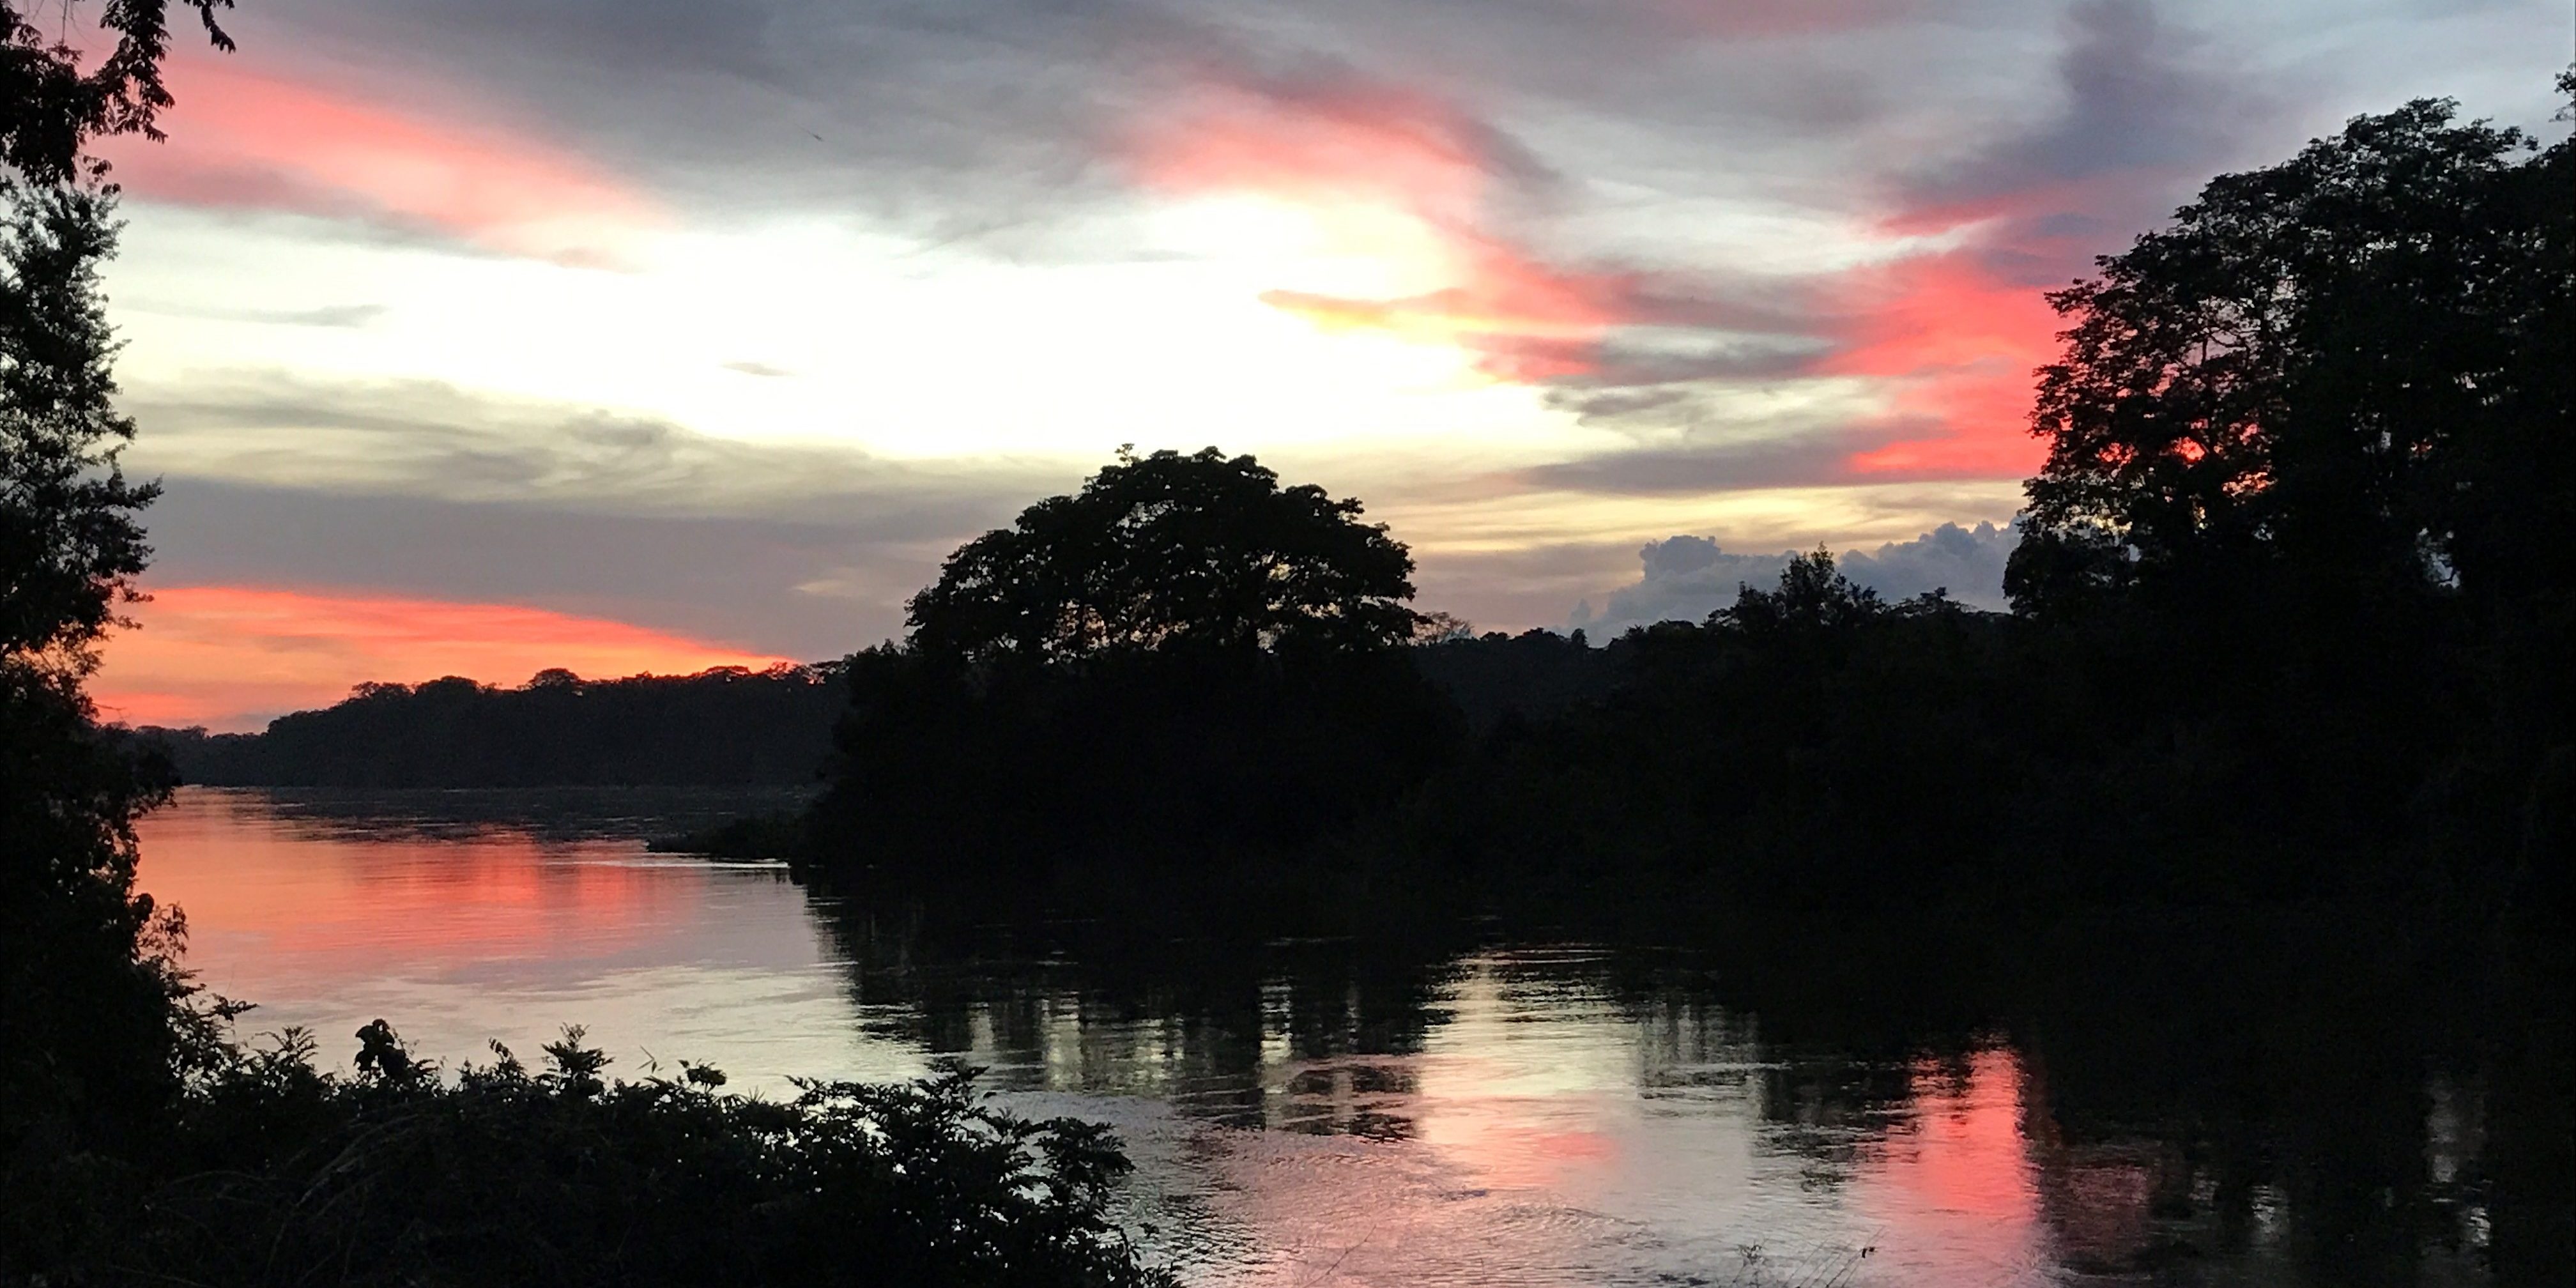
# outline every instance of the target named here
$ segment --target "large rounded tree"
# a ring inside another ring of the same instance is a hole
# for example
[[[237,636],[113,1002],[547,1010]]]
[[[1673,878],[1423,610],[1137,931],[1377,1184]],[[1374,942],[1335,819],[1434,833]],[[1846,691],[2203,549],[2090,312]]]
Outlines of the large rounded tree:
[[[1212,872],[1209,861],[1225,853],[1274,860],[1404,792],[1455,744],[1457,715],[1399,646],[1416,631],[1407,548],[1361,518],[1362,506],[1309,485],[1283,487],[1272,470],[1214,450],[1122,455],[1072,495],[1047,499],[952,554],[937,582],[910,601],[911,638],[850,659],[853,708],[838,730],[835,782],[812,820],[823,861],[928,877],[995,874],[1041,896],[1129,888],[1136,873]]]
[[[2007,580],[2017,604],[2042,608],[2135,583],[2193,597],[2265,572],[2381,593],[2454,581],[2475,595],[2567,579],[2576,538],[2568,395],[2570,152],[2564,143],[2542,155],[2518,130],[2457,121],[2450,101],[2419,101],[2387,115],[2362,117],[2275,167],[2217,178],[2163,230],[2100,262],[2100,274],[2049,296],[2069,322],[2061,358],[2042,369],[2032,427],[2050,443]]]
[[[1274,649],[1303,643],[1341,650],[1381,648],[1408,640],[1415,629],[1410,553],[1381,526],[1361,523],[1362,504],[1308,484],[1282,488],[1277,475],[1248,455],[1231,457],[1211,447],[1191,455],[1164,450],[1142,457],[1124,451],[1073,495],[1048,498],[1024,510],[1010,527],[989,531],[948,558],[939,580],[909,602],[913,646],[927,652],[977,661],[1015,659],[1060,661],[1176,645]]]

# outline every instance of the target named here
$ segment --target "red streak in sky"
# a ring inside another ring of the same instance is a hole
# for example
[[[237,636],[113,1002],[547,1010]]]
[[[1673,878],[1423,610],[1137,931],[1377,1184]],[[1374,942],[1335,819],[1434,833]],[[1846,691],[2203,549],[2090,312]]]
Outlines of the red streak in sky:
[[[511,685],[552,666],[592,677],[689,673],[727,664],[761,668],[786,659],[612,620],[513,605],[461,603],[344,592],[229,586],[160,587],[136,613],[142,627],[113,637],[91,689],[104,717],[129,723],[251,728],[286,710],[327,706],[366,681],[415,682],[451,674]]]
[[[168,76],[186,111],[172,118],[173,140],[167,147],[128,138],[104,147],[123,185],[144,198],[187,205],[275,210],[329,218],[359,219],[448,236],[496,250],[557,258],[607,255],[620,235],[659,222],[652,203],[616,177],[569,152],[514,130],[395,107],[228,61],[194,58],[176,62]]]
[[[2038,289],[1999,278],[1965,253],[1909,259],[1859,276],[1851,286],[1859,300],[1841,348],[1816,366],[1819,374],[1865,376],[1891,385],[1897,420],[1931,429],[1847,458],[1846,467],[1859,475],[2006,477],[2032,472],[2045,452],[2027,428],[2035,368],[2052,357],[2061,322]]]
[[[1282,99],[1217,85],[1206,89],[1198,109],[1172,114],[1130,145],[1128,163],[1149,188],[1186,195],[1255,195],[1324,213],[1360,206],[1396,215],[1419,235],[1419,244],[1394,253],[1428,259],[1406,266],[1452,283],[1416,294],[1374,299],[1282,289],[1263,292],[1262,301],[1328,330],[1369,330],[1420,343],[1454,345],[1474,355],[1478,370],[1496,379],[1532,383],[1590,373],[1590,347],[1631,313],[1632,277],[1560,268],[1531,250],[1476,227],[1480,211],[1508,160],[1474,120],[1430,96],[1376,86],[1349,86]]]

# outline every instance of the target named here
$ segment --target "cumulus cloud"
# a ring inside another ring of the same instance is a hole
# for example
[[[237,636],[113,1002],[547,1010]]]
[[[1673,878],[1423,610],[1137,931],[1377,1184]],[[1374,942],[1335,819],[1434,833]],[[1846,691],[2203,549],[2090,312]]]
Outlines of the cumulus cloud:
[[[1697,621],[1733,602],[1742,586],[1767,587],[1800,552],[1744,553],[1726,551],[1714,538],[1683,535],[1649,543],[1639,551],[1643,572],[1636,583],[1610,592],[1602,609],[1595,611],[1588,600],[1578,605],[1568,624],[1605,638],[1631,627],[1669,620]],[[1873,551],[1849,550],[1836,558],[1842,574],[1892,601],[1942,589],[1955,599],[1979,608],[2000,609],[2006,605],[2002,587],[2005,560],[2018,540],[2018,525],[1981,522],[1972,529],[1949,523],[1909,541],[1884,543]]]

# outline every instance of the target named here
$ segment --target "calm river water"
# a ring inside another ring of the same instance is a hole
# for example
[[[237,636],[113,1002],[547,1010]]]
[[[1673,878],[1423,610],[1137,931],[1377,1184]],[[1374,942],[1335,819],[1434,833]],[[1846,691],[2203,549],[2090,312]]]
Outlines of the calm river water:
[[[2483,1127],[2473,1080],[2406,1053],[2401,1087],[2335,1101],[2332,1147],[2297,1122],[2235,1121],[2167,1092],[2188,1132],[2126,1127],[2068,1079],[2119,1083],[2125,1056],[2068,1054],[1964,1023],[1910,1046],[1836,1039],[1832,1028],[1745,1008],[1690,954],[1487,936],[1475,947],[1422,953],[1337,941],[1183,946],[1115,961],[1088,961],[1041,933],[957,953],[930,944],[901,917],[873,919],[793,885],[782,871],[646,854],[638,837],[736,804],[714,797],[604,793],[426,793],[337,798],[190,788],[143,825],[144,886],[188,913],[193,968],[214,992],[258,1002],[247,1029],[309,1026],[344,1067],[358,1026],[379,1015],[451,1068],[497,1038],[525,1052],[577,1021],[629,1077],[685,1057],[725,1068],[738,1088],[780,1090],[791,1075],[898,1079],[952,1052],[977,1062],[1019,1108],[1113,1122],[1141,1166],[1127,1202],[1140,1236],[1195,1283],[1261,1285],[1893,1285],[2477,1283],[2488,1219],[2473,1185]]]

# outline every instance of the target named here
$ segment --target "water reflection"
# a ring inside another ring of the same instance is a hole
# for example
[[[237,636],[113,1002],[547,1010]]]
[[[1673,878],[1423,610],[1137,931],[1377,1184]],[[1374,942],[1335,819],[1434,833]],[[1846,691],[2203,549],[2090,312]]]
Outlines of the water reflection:
[[[529,1053],[566,1023],[583,1023],[629,1074],[650,1060],[688,1054],[776,1087],[790,1074],[845,1067],[893,1077],[919,1070],[921,1061],[853,1033],[840,979],[784,870],[717,865],[644,853],[636,835],[668,826],[675,813],[630,797],[586,826],[559,801],[525,793],[410,793],[378,802],[371,816],[357,798],[190,788],[142,822],[142,887],[182,907],[189,921],[189,963],[211,990],[259,1004],[243,1022],[255,1032],[306,1025],[337,1055],[368,1019],[387,1016],[421,1051],[448,1062],[483,1056],[489,1039]],[[680,818],[708,802],[683,796],[671,802]]]
[[[194,790],[145,825],[145,884],[189,910],[197,966],[216,989],[262,1002],[262,1024],[309,1023],[335,1052],[365,1018],[389,1016],[429,1054],[455,1060],[494,1036],[525,1046],[578,1019],[631,1071],[653,1057],[711,1059],[751,1085],[779,1089],[788,1075],[901,1077],[948,1053],[990,1066],[993,1085],[1028,1108],[1113,1121],[1141,1161],[1130,1218],[1197,1283],[1252,1285],[2482,1283],[2489,1106],[2480,1081],[2386,1018],[2412,1004],[2385,996],[2343,1010],[2303,997],[2294,1027],[2262,989],[2056,980],[2062,998],[1964,1024],[1950,1007],[1822,1005],[1839,982],[1788,990],[1713,954],[1522,943],[1489,927],[1427,930],[1412,943],[1141,936],[1083,924],[1000,926],[814,896],[774,871],[651,857],[633,839],[714,801],[510,799],[474,794],[324,802]]]

